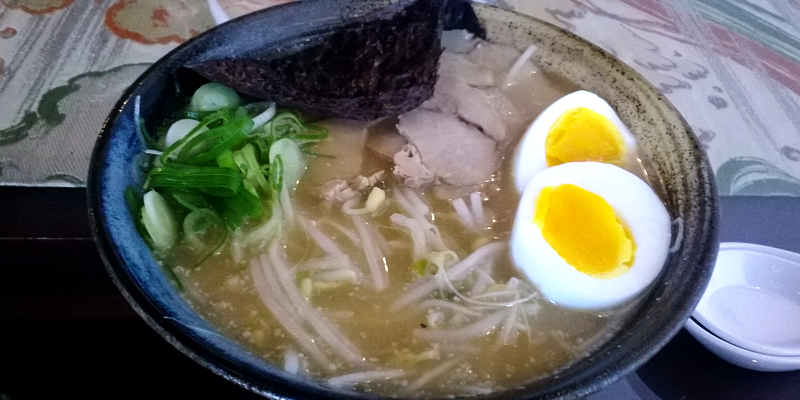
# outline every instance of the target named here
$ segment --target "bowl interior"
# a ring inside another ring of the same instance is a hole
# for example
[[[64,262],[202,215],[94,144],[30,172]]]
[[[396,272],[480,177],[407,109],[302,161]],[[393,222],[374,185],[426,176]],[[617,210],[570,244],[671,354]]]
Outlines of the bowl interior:
[[[710,277],[717,248],[716,227],[716,193],[712,172],[689,127],[675,109],[640,75],[605,52],[574,35],[533,18],[481,5],[474,5],[477,14],[486,27],[488,40],[523,50],[532,44],[538,47],[533,60],[544,71],[560,76],[606,99],[638,139],[641,157],[647,162],[649,178],[675,220],[673,236],[680,240],[655,284],[618,334],[586,357],[544,379],[489,396],[496,399],[578,397],[599,389],[642,364],[677,332],[694,309]],[[137,118],[157,118],[169,111],[169,102],[177,97],[176,87],[192,89],[202,82],[197,76],[180,72],[183,65],[208,59],[240,55],[323,37],[331,27],[380,6],[382,2],[341,1],[299,2],[265,10],[224,24],[189,41],[156,63],[131,86],[110,116],[96,145],[88,183],[90,215],[97,242],[113,280],[140,315],[157,331],[180,350],[213,371],[255,392],[300,398],[368,398],[366,394],[331,389],[309,381],[299,381],[248,352],[203,320],[173,289],[135,229],[123,195],[127,187],[141,185],[141,172],[136,165],[144,144],[137,132]],[[256,45],[246,37],[264,37]]]

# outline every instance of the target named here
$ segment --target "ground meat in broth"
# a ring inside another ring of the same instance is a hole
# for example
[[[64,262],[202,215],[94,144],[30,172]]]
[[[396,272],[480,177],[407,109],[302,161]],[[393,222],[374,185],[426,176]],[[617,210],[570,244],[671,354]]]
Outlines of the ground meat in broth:
[[[332,139],[312,150],[324,155],[309,158],[308,170],[293,193],[297,220],[284,228],[284,237],[270,247],[250,251],[257,261],[236,264],[227,250],[195,268],[182,267],[180,256],[169,260],[187,288],[186,296],[192,305],[218,328],[258,355],[294,373],[325,381],[330,385],[357,389],[387,396],[406,395],[422,397],[483,394],[546,376],[564,366],[611,334],[620,316],[561,309],[539,299],[536,292],[513,268],[505,248],[519,197],[505,171],[516,138],[542,107],[575,88],[546,78],[531,67],[507,89],[495,86],[521,52],[507,47],[481,43],[463,59],[444,64],[449,71],[474,71],[467,83],[469,89],[498,91],[520,114],[511,119],[500,110],[485,117],[460,120],[461,107],[447,110],[430,104],[411,113],[441,113],[474,136],[486,147],[462,167],[478,170],[477,176],[460,175],[453,183],[470,185],[468,189],[446,186],[411,189],[403,184],[408,177],[394,177],[392,157],[371,144],[374,131],[360,123],[351,131],[338,133],[351,138],[339,141],[331,127]],[[422,163],[444,183],[458,175],[444,173],[429,157],[441,157],[427,147],[439,148],[442,144],[406,133],[405,140],[418,147]],[[375,187],[384,189],[388,199],[376,214],[347,215],[342,209],[357,210]],[[462,202],[484,217],[481,225],[465,226],[453,205]],[[448,265],[450,284],[433,280],[437,264]],[[455,270],[459,264],[484,253],[485,257],[459,276]],[[427,255],[423,278],[413,268],[419,250]],[[324,200],[323,186],[336,178],[339,190]],[[491,54],[503,54],[509,61],[505,69],[496,68],[499,58]],[[400,131],[409,126],[415,115],[400,117]],[[286,314],[276,313],[266,300],[285,302],[279,306]],[[386,276],[376,277],[373,264],[377,259]],[[267,300],[257,286],[273,288]],[[384,125],[380,134],[401,136]],[[503,132],[490,120],[503,117]],[[491,307],[496,302],[510,302],[511,307]],[[415,233],[421,235],[422,245],[410,239]],[[383,170],[382,180],[370,178]],[[486,169],[474,168],[476,164],[492,166]],[[425,285],[434,285],[434,290],[425,292]],[[356,195],[340,195],[348,189]],[[447,53],[443,59],[456,60]],[[391,146],[405,145],[395,140]],[[364,252],[368,241],[372,250]],[[461,293],[456,296],[449,285]],[[534,87],[539,97],[530,94]]]

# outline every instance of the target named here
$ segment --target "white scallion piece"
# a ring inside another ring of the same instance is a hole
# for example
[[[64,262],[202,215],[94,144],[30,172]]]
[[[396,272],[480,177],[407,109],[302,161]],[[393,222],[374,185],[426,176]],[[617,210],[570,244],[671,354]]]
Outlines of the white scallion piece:
[[[257,115],[253,118],[253,128],[250,130],[252,131],[264,125],[272,119],[276,114],[276,104],[273,102],[269,102],[266,110],[261,113]]]
[[[195,91],[191,99],[190,108],[195,111],[206,112],[211,112],[223,109],[234,109],[239,106],[241,100],[237,93],[231,88],[215,82],[211,82],[203,85]]]
[[[168,130],[165,139],[165,144],[168,149],[171,145],[187,136],[200,122],[192,119],[182,119],[173,123]],[[198,134],[208,130],[208,128],[204,127],[198,130]]]
[[[284,138],[275,142],[269,149],[269,160],[271,164],[279,154],[283,164],[283,186],[291,190],[296,186],[300,178],[303,174],[306,168],[306,161],[299,146],[294,140],[288,138]]]
[[[165,250],[172,246],[178,235],[178,223],[165,199],[157,192],[152,190],[143,195],[142,221],[146,229],[152,240],[154,247],[160,250]]]

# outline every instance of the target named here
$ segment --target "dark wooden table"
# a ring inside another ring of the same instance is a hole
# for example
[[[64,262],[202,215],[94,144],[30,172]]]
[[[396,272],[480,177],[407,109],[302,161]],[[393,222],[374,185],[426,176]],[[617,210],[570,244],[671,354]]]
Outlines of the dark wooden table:
[[[134,313],[113,285],[103,266],[91,237],[86,211],[85,191],[77,189],[0,187],[0,400],[71,398],[111,398],[139,396],[146,398],[228,398],[245,399],[258,397],[205,370],[165,342]],[[683,330],[663,350],[636,372],[639,385],[623,397],[634,399],[800,399],[800,372],[762,373],[739,368],[718,359]],[[800,252],[800,198],[722,198],[722,241],[745,241],[770,245]],[[610,388],[592,397],[612,399],[621,397]]]

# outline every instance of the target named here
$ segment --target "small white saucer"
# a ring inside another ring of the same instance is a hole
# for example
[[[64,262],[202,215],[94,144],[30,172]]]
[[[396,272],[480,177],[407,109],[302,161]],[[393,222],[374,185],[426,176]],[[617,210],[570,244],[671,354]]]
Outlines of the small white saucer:
[[[743,243],[722,243],[711,280],[693,315],[694,319],[714,335],[738,347],[757,353],[775,356],[800,356],[800,254],[765,246]]]
[[[731,344],[710,333],[697,324],[694,320],[690,318],[685,325],[690,334],[709,350],[719,357],[735,365],[752,370],[771,372],[800,370],[800,356],[795,357],[767,355],[746,350]]]

